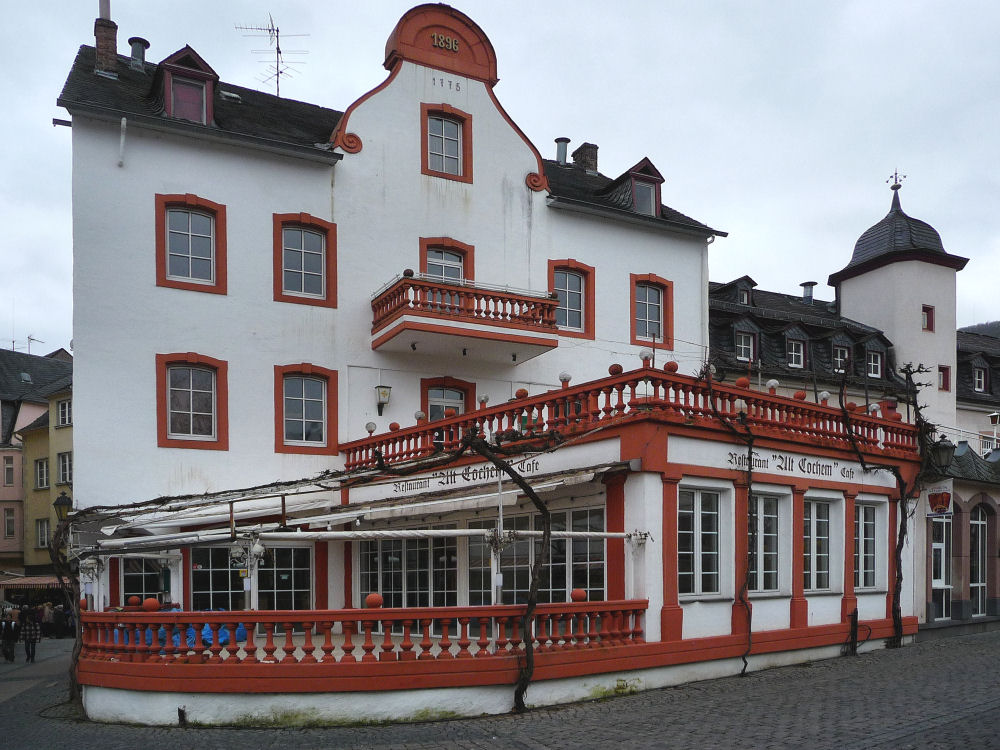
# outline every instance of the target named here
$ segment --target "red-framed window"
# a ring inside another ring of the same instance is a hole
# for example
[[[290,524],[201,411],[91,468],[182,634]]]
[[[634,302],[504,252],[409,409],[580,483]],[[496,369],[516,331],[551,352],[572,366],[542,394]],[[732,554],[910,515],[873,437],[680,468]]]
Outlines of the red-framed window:
[[[448,408],[455,408],[457,413],[466,413],[476,410],[476,384],[455,378],[447,377],[425,378],[420,380],[421,398],[421,409],[429,420],[439,419],[445,416],[444,412]]]
[[[595,339],[595,271],[593,267],[572,259],[548,260],[548,288],[559,299],[556,315],[560,335],[570,337],[589,339]]]
[[[420,237],[419,273],[448,281],[475,280],[474,246],[446,237]]]
[[[273,214],[273,297],[275,301],[335,308],[337,304],[337,258],[336,225],[305,213]]]
[[[228,365],[226,361],[188,352],[156,355],[157,438],[158,446],[191,449],[228,450]]]
[[[155,223],[156,281],[157,286],[218,294],[227,294],[227,259],[226,206],[192,194],[155,194]]]
[[[632,344],[641,345],[650,343],[669,349],[673,349],[673,320],[672,309],[673,301],[672,282],[654,274],[630,274],[630,335]]]
[[[338,454],[338,371],[302,362],[302,364],[274,366],[275,453],[333,455]]]
[[[938,367],[938,389],[942,391],[951,391],[951,367],[942,365]]]
[[[935,328],[935,310],[934,306],[926,305],[922,305],[921,319],[922,331],[934,332]]]
[[[435,176],[467,183],[473,183],[472,119],[471,115],[446,104],[433,104],[421,103],[421,172],[426,175]]]

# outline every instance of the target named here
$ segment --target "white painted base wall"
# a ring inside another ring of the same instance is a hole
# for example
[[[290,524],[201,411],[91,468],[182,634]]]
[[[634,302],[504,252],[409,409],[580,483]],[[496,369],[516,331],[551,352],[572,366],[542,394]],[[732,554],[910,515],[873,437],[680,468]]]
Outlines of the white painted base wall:
[[[256,724],[295,726],[310,723],[358,723],[388,721],[416,721],[511,712],[513,705],[513,686],[502,686],[386,691],[379,693],[216,694],[198,693],[162,693],[83,686],[83,702],[86,715],[91,721],[153,725],[178,725],[179,709],[183,709],[187,723],[207,725]],[[736,658],[640,670],[624,671],[586,677],[551,680],[533,684],[527,692],[526,703],[533,707],[548,706],[672,686],[689,682],[737,675],[742,667],[741,659]],[[839,657],[839,645],[752,656],[747,670],[753,671]],[[884,648],[884,639],[859,645],[859,654]],[[913,638],[906,636],[903,641],[908,644]]]

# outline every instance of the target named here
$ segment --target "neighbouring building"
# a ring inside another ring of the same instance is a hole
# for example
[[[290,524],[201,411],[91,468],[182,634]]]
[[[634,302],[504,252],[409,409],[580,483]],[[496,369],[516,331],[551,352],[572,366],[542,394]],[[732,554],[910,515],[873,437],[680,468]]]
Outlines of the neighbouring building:
[[[79,671],[88,716],[102,719],[208,723],[294,711],[330,721],[506,711],[526,640],[538,651],[529,704],[573,700],[625,683],[642,688],[740,671],[742,656],[755,668],[833,655],[855,642],[859,620],[874,647],[893,635],[891,586],[900,563],[908,579],[923,550],[910,549],[896,562],[898,488],[890,472],[863,473],[857,453],[890,465],[911,481],[920,468],[916,430],[892,410],[848,413],[801,390],[791,395],[707,376],[710,321],[708,244],[725,233],[664,205],[664,177],[648,158],[601,173],[597,145],[557,139],[555,159],[544,159],[496,98],[497,60],[491,41],[472,19],[445,5],[420,5],[402,16],[385,45],[386,80],[340,112],[226,84],[203,55],[188,47],[147,63],[148,41],[133,36],[130,57],[117,55],[117,26],[106,14],[95,22],[96,46],[82,46],[58,102],[73,115],[75,540],[87,606]],[[521,623],[542,521],[527,493],[480,453],[458,452],[478,435],[507,459],[551,511],[554,536],[541,580],[539,609],[526,629]],[[823,313],[816,327],[857,351],[889,352],[887,337],[844,308],[845,318]],[[901,602],[903,638],[916,633],[918,605],[909,589]],[[779,325],[786,359],[814,328]],[[899,385],[887,367],[877,380],[879,393]]]

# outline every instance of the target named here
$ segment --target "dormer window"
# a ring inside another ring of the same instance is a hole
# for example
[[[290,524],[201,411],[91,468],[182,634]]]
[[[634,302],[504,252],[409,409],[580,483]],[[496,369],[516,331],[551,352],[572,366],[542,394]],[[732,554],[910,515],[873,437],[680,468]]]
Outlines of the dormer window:
[[[836,345],[833,348],[833,355],[832,359],[833,367],[835,373],[843,373],[847,366],[849,358],[849,347]]]
[[[974,390],[981,393],[987,391],[987,372],[986,368],[976,367],[973,370],[973,380]]]
[[[805,342],[800,340],[788,339],[786,343],[786,347],[787,363],[789,367],[796,368],[803,368],[805,365]]]
[[[636,212],[644,215],[653,216],[657,215],[656,208],[656,187],[654,184],[640,181],[634,181],[633,186]]]
[[[747,289],[740,289],[739,292],[739,300],[740,304],[746,305],[750,305],[750,291]]]
[[[206,124],[205,90],[205,83],[189,80],[173,76],[171,90],[171,116],[177,119],[183,119],[202,124]]]

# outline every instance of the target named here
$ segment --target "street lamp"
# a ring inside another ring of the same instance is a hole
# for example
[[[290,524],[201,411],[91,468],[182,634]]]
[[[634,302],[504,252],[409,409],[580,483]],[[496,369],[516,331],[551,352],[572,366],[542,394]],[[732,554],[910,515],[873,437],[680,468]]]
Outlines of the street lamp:
[[[68,497],[63,490],[52,504],[56,512],[57,520],[61,523],[66,521],[73,506],[72,499]]]
[[[928,458],[932,468],[938,475],[944,475],[952,461],[957,447],[946,438],[943,434],[936,442],[931,445]]]

